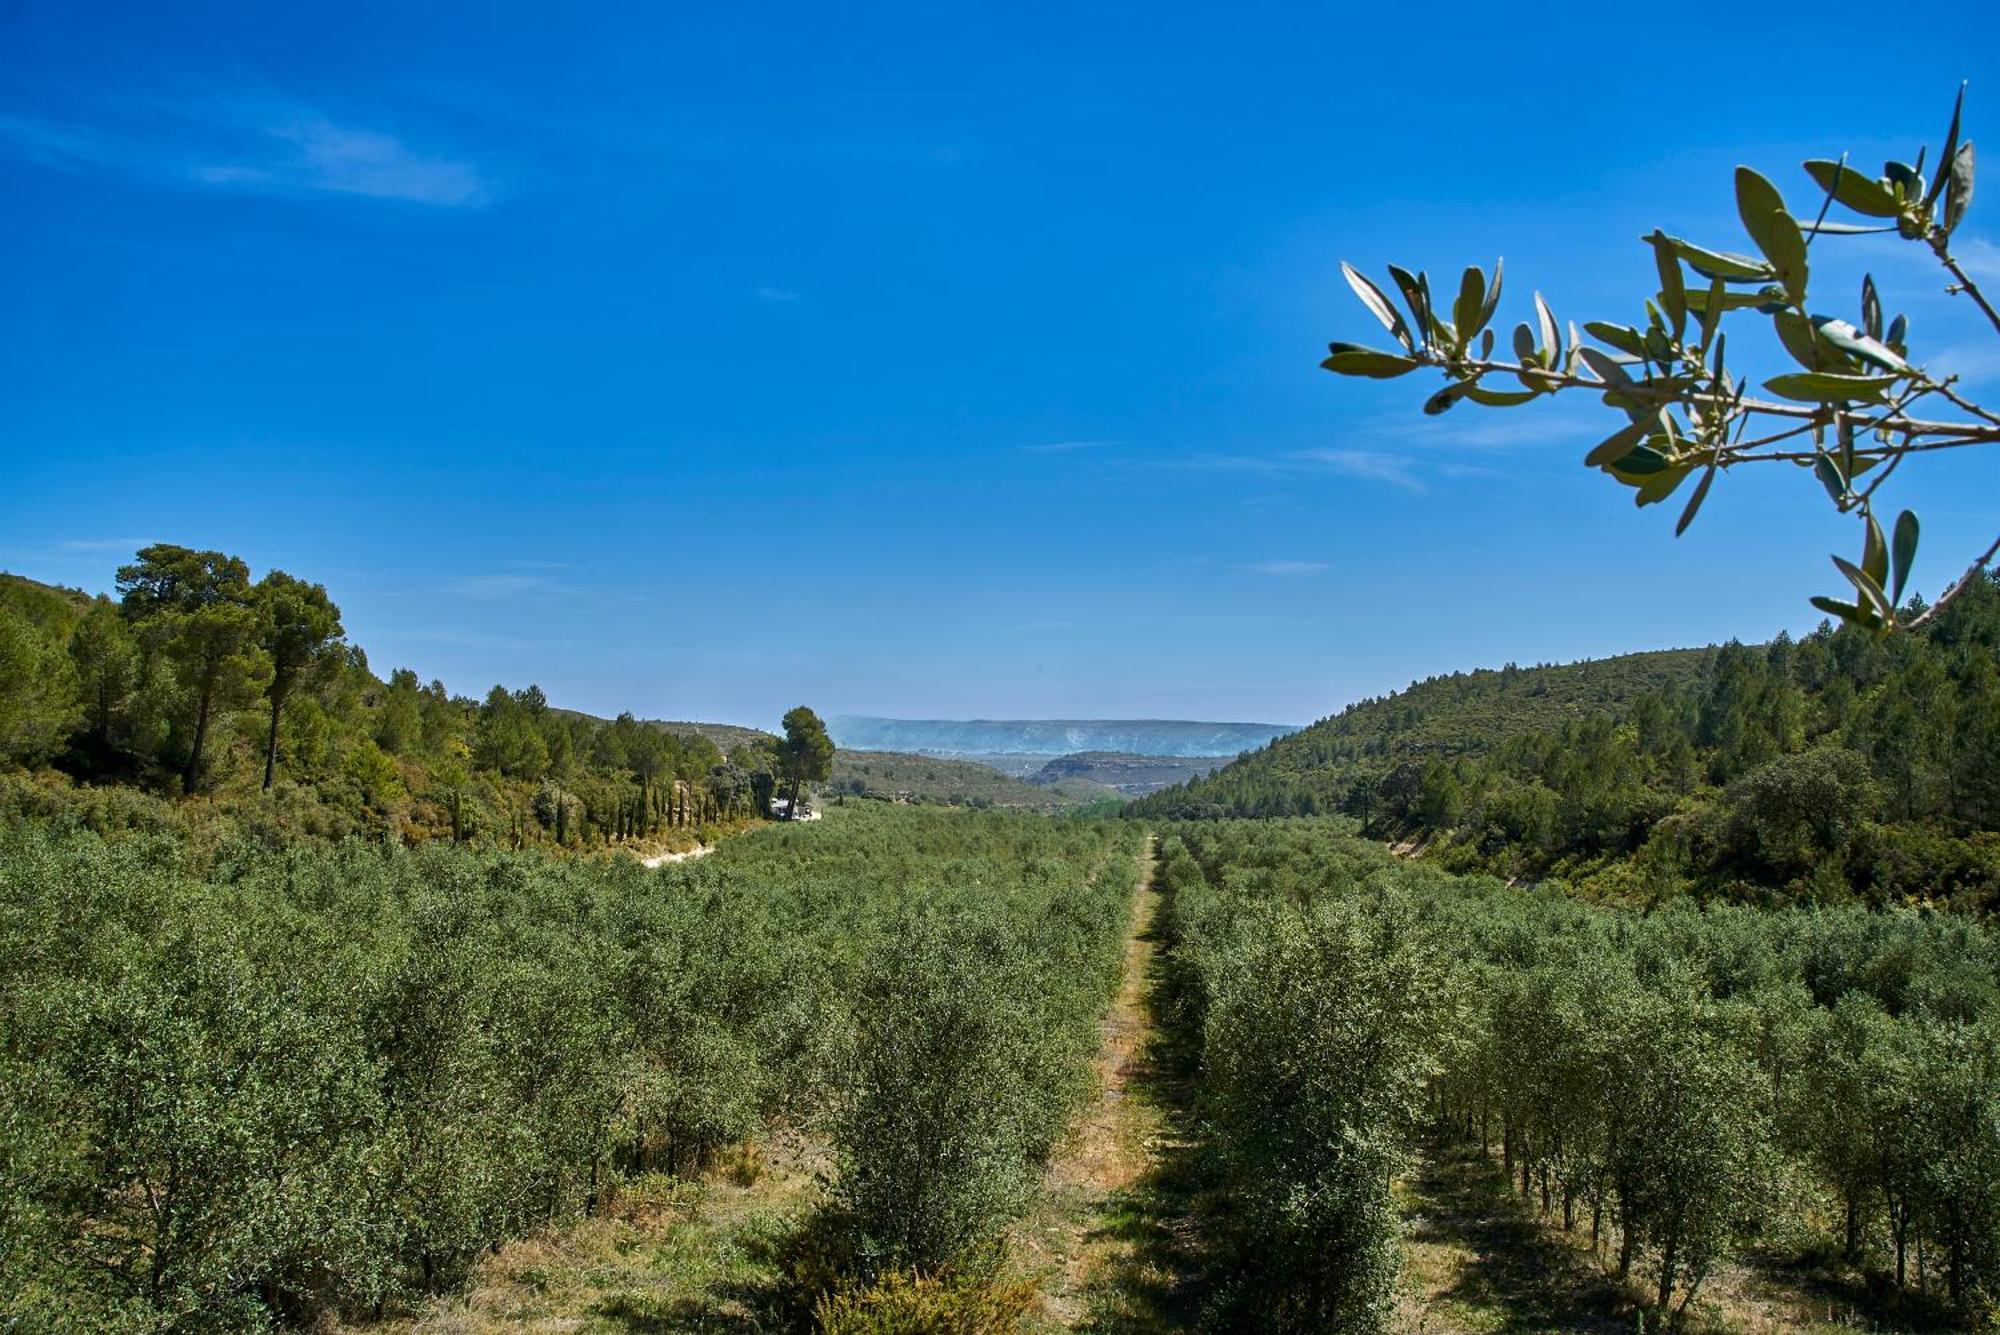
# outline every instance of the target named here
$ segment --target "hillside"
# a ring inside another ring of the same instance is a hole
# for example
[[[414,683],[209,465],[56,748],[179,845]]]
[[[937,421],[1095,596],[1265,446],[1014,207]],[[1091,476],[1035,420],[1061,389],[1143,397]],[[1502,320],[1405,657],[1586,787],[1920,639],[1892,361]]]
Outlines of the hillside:
[[[0,817],[72,810],[83,823],[104,829],[201,827],[213,837],[442,839],[560,847],[650,849],[751,820],[774,785],[776,759],[755,745],[769,735],[735,725],[603,719],[551,705],[538,686],[493,687],[481,698],[458,694],[403,667],[378,677],[362,647],[346,639],[337,606],[322,586],[273,570],[254,580],[246,563],[228,554],[158,543],[119,567],[120,600],[0,573]]]
[[[640,719],[636,721],[642,726],[683,738],[696,737],[706,739],[725,755],[741,746],[756,746],[776,740],[774,734],[760,729],[736,724],[697,721]],[[612,720],[580,711],[552,707],[550,712],[607,726]]]
[[[1989,578],[1920,634],[1885,636],[1826,625],[1798,642],[1782,635],[1767,645],[1644,653],[1564,665],[1474,672],[1430,679],[1383,699],[1363,701],[1201,779],[1140,799],[1129,811],[1146,818],[1351,814],[1374,836],[1426,851],[1447,866],[1529,878],[1558,877],[1608,895],[1649,900],[1682,892],[1766,901],[1841,899],[1951,901],[1983,908],[2000,899],[2000,584]]]
[[[1518,736],[1621,709],[1646,692],[1688,685],[1700,677],[1716,651],[1709,649],[1676,649],[1526,668],[1510,665],[1428,678],[1391,695],[1359,701],[1226,766],[1211,778],[1159,799],[1159,809],[1178,814],[1193,806],[1217,805],[1230,815],[1264,814],[1274,801],[1301,804],[1306,810],[1339,809],[1354,782],[1365,776],[1380,776],[1409,761],[1482,754]]]
[[[1074,775],[1044,784],[1030,783],[977,763],[940,757],[891,752],[842,750],[836,753],[829,796],[837,801],[846,796],[919,803],[1051,811],[1066,809],[1085,803],[1120,798],[1118,790]]]
[[[1029,777],[1029,782],[1040,785],[1053,785],[1081,780],[1103,785],[1129,797],[1143,796],[1212,773],[1220,764],[1219,758],[1199,757],[1151,756],[1112,752],[1083,752],[1049,759]]]
[[[754,746],[777,740],[775,734],[761,729],[735,724],[693,721],[643,720],[644,725],[679,735],[691,735],[705,738],[726,754],[741,746]]]
[[[828,718],[828,728],[837,746],[846,749],[953,755],[1030,753],[1051,756],[1096,751],[1158,756],[1235,756],[1295,730],[1290,725],[1157,720],[914,720],[847,715]]]

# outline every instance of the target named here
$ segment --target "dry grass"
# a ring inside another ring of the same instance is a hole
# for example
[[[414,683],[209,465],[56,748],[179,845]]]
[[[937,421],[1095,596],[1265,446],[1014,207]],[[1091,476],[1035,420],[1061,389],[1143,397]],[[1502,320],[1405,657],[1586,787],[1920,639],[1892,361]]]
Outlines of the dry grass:
[[[1147,999],[1157,946],[1149,930],[1160,898],[1152,885],[1153,857],[1150,840],[1141,864],[1119,990],[1102,1024],[1102,1045],[1094,1064],[1098,1091],[1049,1167],[1042,1206],[1015,1230],[1012,1251],[1021,1265],[1043,1278],[1041,1298],[1033,1319],[1039,1329],[1074,1329],[1085,1314],[1084,1294],[1093,1274],[1105,1267],[1121,1242],[1104,1221],[1115,1200],[1135,1187],[1153,1162],[1164,1125],[1160,1110],[1134,1083],[1143,1070],[1154,1027]]]
[[[565,1230],[508,1244],[479,1264],[464,1291],[387,1319],[339,1328],[351,1335],[488,1335],[492,1333],[627,1335],[635,1332],[758,1332],[772,1329],[777,1274],[771,1259],[773,1245],[810,1208],[822,1153],[796,1136],[779,1133],[766,1148],[748,1144],[726,1154],[699,1180],[654,1176],[627,1183],[608,1196],[602,1214]]]
[[[1121,987],[1104,1023],[1104,1043],[1098,1062],[1100,1093],[1051,1167],[1043,1206],[1015,1232],[1013,1255],[1042,1280],[1041,1303],[1028,1322],[1030,1330],[1160,1332],[1193,1329],[1199,1305],[1197,1280],[1207,1267],[1198,1220],[1203,1189],[1199,1146],[1187,1131],[1189,1093],[1167,1056],[1154,1008],[1161,982],[1153,851],[1150,840],[1135,901]]]
[[[1457,1147],[1428,1153],[1417,1171],[1397,1184],[1396,1195],[1404,1233],[1404,1255],[1396,1325],[1409,1335],[1525,1335],[1529,1332],[1634,1332],[1644,1310],[1649,1331],[1658,1327],[1647,1304],[1643,1262],[1630,1282],[1620,1282],[1590,1246],[1587,1226],[1567,1233],[1510,1190],[1497,1164],[1473,1147]],[[1842,1335],[1852,1332],[1923,1332],[1955,1329],[1946,1313],[1911,1296],[1898,1297],[1870,1287],[1863,1276],[1813,1261],[1790,1260],[1775,1254],[1755,1254],[1710,1276],[1682,1328],[1690,1335],[1774,1335],[1778,1332]]]

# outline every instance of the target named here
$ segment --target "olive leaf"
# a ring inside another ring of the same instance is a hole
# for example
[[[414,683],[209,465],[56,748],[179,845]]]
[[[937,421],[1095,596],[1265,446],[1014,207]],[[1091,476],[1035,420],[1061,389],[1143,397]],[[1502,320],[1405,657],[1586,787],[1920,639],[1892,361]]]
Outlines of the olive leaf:
[[[1879,587],[1888,581],[1888,551],[1886,542],[1879,523],[1871,512],[1864,515],[1865,532],[1864,553],[1861,569]]]
[[[1398,340],[1406,350],[1415,351],[1415,345],[1405,321],[1382,290],[1347,262],[1341,261],[1341,268],[1346,280],[1359,299]]]
[[[1402,356],[1357,345],[1337,342],[1329,344],[1331,355],[1321,363],[1322,368],[1340,374],[1381,379],[1393,378],[1419,368],[1423,363],[1414,357]]]
[[[1482,326],[1481,315],[1487,308],[1485,304],[1485,278],[1482,270],[1475,265],[1465,268],[1459,293],[1453,307],[1453,320],[1460,338],[1469,339],[1478,333]]]
[[[1967,140],[1957,151],[1949,165],[1949,183],[1946,193],[1942,224],[1947,235],[1955,231],[1968,209],[1973,197],[1975,158],[1973,141]]]
[[[1913,511],[1903,510],[1894,525],[1892,546],[1893,572],[1892,601],[1900,604],[1918,546],[1920,531],[1919,519]]]
[[[1806,372],[1782,375],[1763,382],[1765,390],[1784,398],[1804,402],[1880,402],[1888,389],[1894,385],[1896,377],[1875,377],[1837,374],[1825,372]]]
[[[1893,621],[1894,612],[1886,594],[1869,574],[1838,555],[1833,555],[1830,559],[1862,596],[1864,603],[1882,622]]]
[[[1709,464],[1676,525],[1675,532],[1676,537],[1683,535],[1693,521],[1699,509],[1708,493],[1718,469],[1720,454],[1716,453],[1712,456]]]
[[[1878,181],[1866,177],[1845,163],[1822,160],[1809,160],[1802,165],[1822,189],[1848,208],[1865,215],[1892,219],[1898,216],[1900,208],[1895,195]]]
[[[1967,84],[1963,80],[1956,98],[1943,149],[1938,160],[1942,167],[1923,200],[1923,206],[1927,211],[1934,206],[1939,194],[1955,164],[1964,101]]]
[[[1811,323],[1820,337],[1844,353],[1888,371],[1906,374],[1910,369],[1908,363],[1883,343],[1865,334],[1846,321],[1828,317],[1811,316]]]
[[[1688,311],[1688,305],[1680,259],[1671,242],[1662,231],[1655,231],[1650,239],[1654,249],[1656,265],[1661,283],[1660,296],[1662,308],[1670,318],[1673,338],[1677,341],[1684,335]]]

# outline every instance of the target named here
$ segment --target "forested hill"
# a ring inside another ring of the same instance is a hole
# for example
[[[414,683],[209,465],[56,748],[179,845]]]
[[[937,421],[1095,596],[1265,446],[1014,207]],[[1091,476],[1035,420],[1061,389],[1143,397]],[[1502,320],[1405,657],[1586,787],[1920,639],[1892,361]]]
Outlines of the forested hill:
[[[1283,816],[1341,811],[1362,818],[1370,834],[1422,847],[1449,866],[1533,877],[1557,876],[1609,895],[1651,898],[1683,891],[1760,899],[1942,899],[1986,907],[2000,902],[2000,582],[1985,580],[1921,632],[1888,636],[1826,625],[1798,642],[1782,635],[1768,645],[1648,653],[1554,667],[1510,668],[1430,679],[1384,699],[1363,702],[1241,759],[1212,776],[1143,799],[1128,809],[1142,817]]]
[[[640,726],[673,736],[704,738],[725,754],[741,746],[759,747],[773,744],[778,740],[775,734],[756,728],[735,724],[685,720],[646,720],[638,720]],[[553,708],[550,712],[600,725],[609,724],[612,720],[574,710]]]
[[[1408,763],[1483,754],[1519,736],[1624,709],[1643,694],[1687,686],[1704,676],[1714,656],[1714,649],[1674,649],[1523,669],[1514,665],[1432,677],[1387,696],[1365,699],[1304,729],[1276,739],[1213,774],[1159,794],[1143,805],[1150,813],[1180,816],[1254,816],[1311,814],[1343,810],[1356,781],[1382,776]]]
[[[361,647],[346,640],[337,606],[323,587],[275,570],[254,581],[240,558],[162,544],[147,548],[119,570],[118,600],[0,573],[0,817],[68,811],[97,829],[168,828],[199,821],[218,835],[252,833],[273,839],[359,835],[582,847],[693,840],[702,828],[751,819],[774,788],[779,761],[772,735],[736,726],[600,718],[552,706],[538,686],[493,686],[481,696],[458,694],[403,667],[378,677]]]

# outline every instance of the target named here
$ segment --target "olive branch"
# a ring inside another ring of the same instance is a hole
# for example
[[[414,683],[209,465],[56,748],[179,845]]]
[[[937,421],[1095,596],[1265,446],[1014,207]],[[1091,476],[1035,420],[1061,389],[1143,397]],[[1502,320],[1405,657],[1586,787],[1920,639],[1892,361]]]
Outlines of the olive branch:
[[[1974,145],[1959,137],[1965,89],[1960,87],[1935,178],[1926,182],[1922,149],[1913,164],[1890,162],[1872,179],[1840,159],[1804,162],[1821,195],[1817,217],[1802,225],[1769,180],[1748,166],[1735,171],[1736,208],[1758,255],[1713,250],[1658,230],[1647,236],[1660,279],[1642,327],[1603,321],[1561,324],[1540,292],[1534,295],[1534,322],[1515,326],[1510,360],[1496,354],[1495,314],[1502,289],[1502,268],[1467,267],[1448,314],[1434,298],[1427,274],[1387,267],[1409,319],[1377,284],[1343,261],[1348,285],[1402,347],[1399,353],[1335,341],[1322,367],[1344,375],[1388,379],[1433,366],[1450,382],[1423,405],[1434,416],[1464,401],[1502,409],[1568,391],[1595,392],[1628,421],[1587,453],[1584,462],[1634,490],[1638,506],[1661,503],[1697,476],[1674,531],[1687,531],[1719,474],[1743,463],[1786,462],[1811,471],[1839,511],[1858,515],[1864,530],[1860,561],[1830,558],[1854,590],[1852,599],[1817,596],[1811,603],[1844,621],[1884,632],[1924,626],[2000,556],[2000,536],[1928,607],[1902,605],[1920,534],[1918,516],[1903,509],[1886,535],[1877,515],[1877,493],[1909,456],[2000,442],[2000,416],[1965,397],[1953,376],[1934,376],[1910,359],[1908,319],[1900,313],[1887,321],[1872,274],[1861,283],[1859,322],[1811,312],[1808,290],[1812,242],[1823,236],[1889,233],[1928,246],[1952,280],[1946,292],[1968,297],[2000,334],[2000,315],[1951,251],[1950,241],[1973,200]],[[1767,317],[1779,344],[1800,368],[1762,381],[1762,397],[1727,367],[1728,317],[1746,312]],[[1868,222],[1828,221],[1835,202]]]

